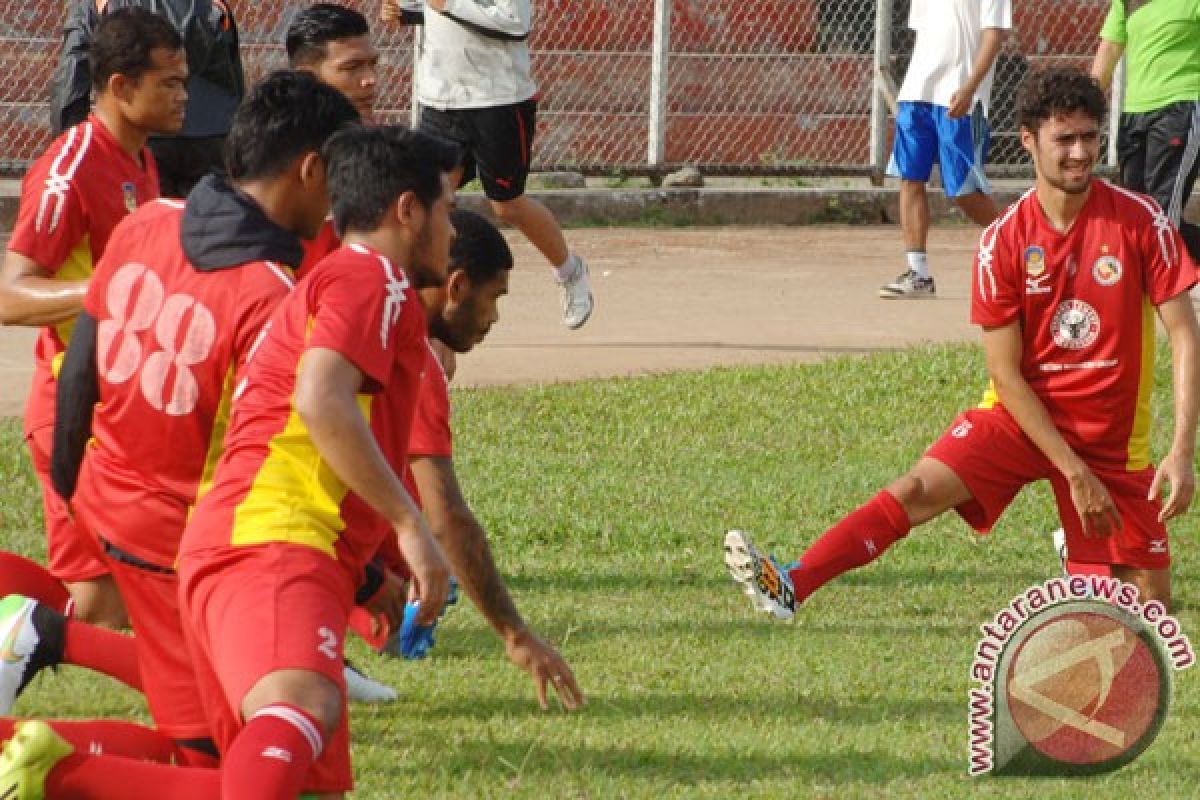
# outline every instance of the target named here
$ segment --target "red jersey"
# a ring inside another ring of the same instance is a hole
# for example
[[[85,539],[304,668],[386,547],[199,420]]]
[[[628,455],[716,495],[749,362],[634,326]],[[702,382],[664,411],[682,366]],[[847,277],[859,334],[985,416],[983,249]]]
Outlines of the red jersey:
[[[304,252],[304,258],[296,273],[298,278],[302,278],[322,260],[341,246],[341,241],[336,232],[332,217],[327,217],[315,238],[303,242]]]
[[[118,226],[89,286],[84,308],[97,322],[97,379],[100,397],[93,416],[93,437],[85,457],[89,463],[89,481],[81,482],[73,502],[93,530],[122,549],[152,563],[167,567],[174,564],[187,515],[202,480],[210,479],[224,436],[232,395],[247,358],[271,314],[295,283],[289,268],[266,260],[210,271],[198,271],[184,255],[180,233],[184,203],[162,199],[138,210]],[[130,525],[130,509],[135,509],[139,523]]]
[[[71,281],[89,278],[117,224],[138,206],[158,197],[158,173],[149,149],[143,149],[140,163],[126,152],[94,113],[56,138],[23,176],[18,216],[7,248],[32,260],[60,280]],[[55,378],[74,323],[74,319],[43,328],[35,347],[35,370],[25,416],[25,434],[54,422]]]
[[[298,368],[305,351],[315,348],[334,349],[361,370],[366,381],[358,402],[387,461],[398,476],[404,473],[418,386],[426,356],[425,313],[404,272],[379,253],[354,244],[337,250],[310,272],[280,306],[247,369],[244,390],[239,392],[212,488],[197,504],[184,536],[181,555],[282,541],[311,547],[335,559],[359,582],[363,565],[375,554],[386,528],[378,514],[350,491],[321,457],[293,403]]]
[[[1196,268],[1189,258],[1178,233],[1153,199],[1093,179],[1088,199],[1070,230],[1063,234],[1051,227],[1032,189],[999,217],[983,234],[974,267],[971,322],[987,328],[1019,322],[1023,337],[1021,373],[1046,407],[1068,444],[1085,458],[1135,471],[1149,464],[1150,397],[1154,363],[1154,307],[1188,290],[1196,281]],[[983,405],[996,404],[995,392],[989,389]]]

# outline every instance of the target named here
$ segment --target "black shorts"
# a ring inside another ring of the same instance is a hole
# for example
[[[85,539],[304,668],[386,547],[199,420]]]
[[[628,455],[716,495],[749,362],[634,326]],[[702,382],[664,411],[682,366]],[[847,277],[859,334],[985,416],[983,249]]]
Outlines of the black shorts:
[[[1181,101],[1150,112],[1121,114],[1118,147],[1122,186],[1150,195],[1162,206],[1173,223],[1178,226],[1193,258],[1200,258],[1200,228],[1183,220],[1183,214],[1200,170],[1200,101]]]
[[[419,130],[448,139],[463,147],[463,175],[460,186],[478,176],[489,199],[496,201],[512,200],[523,195],[529,170],[534,136],[536,129],[537,97],[512,105],[476,109],[440,110],[425,106],[421,106]]]

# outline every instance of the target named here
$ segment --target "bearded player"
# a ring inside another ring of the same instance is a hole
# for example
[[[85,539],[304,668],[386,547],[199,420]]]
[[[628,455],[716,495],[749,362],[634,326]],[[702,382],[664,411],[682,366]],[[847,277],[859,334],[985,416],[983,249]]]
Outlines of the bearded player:
[[[1105,106],[1103,93],[1092,78],[1073,68],[1032,73],[1022,88],[1018,106],[1021,142],[1034,161],[1037,184],[984,231],[975,262],[971,318],[981,329],[991,384],[980,407],[963,413],[910,471],[825,533],[787,569],[759,551],[742,531],[729,531],[725,540],[727,568],[759,609],[787,619],[797,604],[840,574],[873,561],[911,529],[953,508],[977,531],[987,532],[1022,487],[1037,480],[1050,481],[1073,561],[1110,566],[1113,576],[1138,587],[1143,601],[1170,602],[1169,546],[1166,522],[1188,510],[1195,488],[1193,458],[1200,393],[1200,335],[1188,291],[1196,281],[1196,270],[1176,229],[1154,200],[1094,178]],[[1150,463],[1150,400],[1154,363],[1155,313],[1166,330],[1173,357],[1175,424],[1169,451],[1157,469]]]

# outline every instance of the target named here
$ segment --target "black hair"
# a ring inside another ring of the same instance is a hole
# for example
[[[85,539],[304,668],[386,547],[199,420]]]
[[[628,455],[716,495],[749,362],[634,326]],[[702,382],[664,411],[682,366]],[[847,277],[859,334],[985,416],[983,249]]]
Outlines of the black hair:
[[[451,212],[450,218],[456,233],[450,252],[451,270],[463,269],[473,284],[487,283],[502,272],[513,269],[514,260],[510,247],[502,234],[490,221],[481,215],[467,210],[457,209]]]
[[[341,92],[321,82],[308,72],[281,70],[273,73],[254,86],[235,112],[224,150],[226,168],[231,181],[243,181],[274,177],[280,174],[297,158],[308,152],[320,152],[327,140],[337,131],[360,120],[358,112]]]
[[[1030,72],[1020,87],[1017,103],[1017,120],[1019,127],[1036,133],[1043,122],[1054,116],[1082,111],[1098,122],[1103,122],[1106,110],[1106,101],[1103,91],[1095,79],[1082,70],[1071,67],[1056,67]]]
[[[285,47],[291,67],[310,66],[319,62],[327,56],[327,42],[369,35],[369,28],[366,18],[357,11],[338,4],[321,2],[301,11],[294,17],[286,32]]]
[[[181,51],[184,44],[181,35],[166,18],[143,8],[127,7],[103,15],[95,29],[88,54],[93,88],[103,90],[112,76],[118,74],[137,80],[153,67],[152,52],[157,49]]]
[[[339,132],[328,141],[325,148],[327,175],[336,230],[344,235],[347,230],[372,231],[378,228],[389,209],[403,193],[412,191],[424,207],[430,208],[443,193],[442,176],[460,166],[461,152],[457,145],[440,138],[399,126],[357,127]]]

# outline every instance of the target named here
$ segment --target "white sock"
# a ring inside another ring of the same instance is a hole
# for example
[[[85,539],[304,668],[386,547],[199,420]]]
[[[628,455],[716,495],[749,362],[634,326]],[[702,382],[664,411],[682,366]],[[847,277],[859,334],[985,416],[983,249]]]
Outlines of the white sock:
[[[578,257],[572,252],[564,263],[554,268],[557,278],[560,283],[565,283],[575,277],[580,267],[580,263]]]
[[[906,258],[909,269],[915,271],[920,278],[928,278],[929,274],[927,253],[924,251],[906,251]]]

